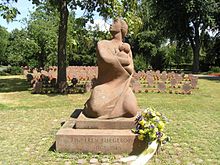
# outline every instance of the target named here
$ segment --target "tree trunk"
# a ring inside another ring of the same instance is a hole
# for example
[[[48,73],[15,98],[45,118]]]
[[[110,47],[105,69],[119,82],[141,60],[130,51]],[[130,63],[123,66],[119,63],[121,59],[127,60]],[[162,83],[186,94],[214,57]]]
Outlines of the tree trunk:
[[[194,43],[193,54],[193,70],[192,68],[193,73],[198,73],[199,71],[199,64],[200,48],[200,38],[199,31],[199,27],[198,23],[195,23],[195,36],[194,41],[195,45]]]
[[[66,65],[67,67],[66,60],[66,43],[67,29],[68,15],[67,0],[60,0],[59,3],[60,21],[59,26],[59,30],[58,47],[58,74],[57,81],[58,87],[61,82],[66,82]]]

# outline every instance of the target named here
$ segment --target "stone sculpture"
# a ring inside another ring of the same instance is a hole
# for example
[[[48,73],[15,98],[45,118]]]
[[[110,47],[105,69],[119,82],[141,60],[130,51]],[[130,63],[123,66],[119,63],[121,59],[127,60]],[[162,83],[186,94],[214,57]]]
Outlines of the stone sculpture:
[[[138,110],[137,103],[135,96],[132,91],[130,87],[130,83],[134,69],[131,49],[129,44],[123,43],[123,39],[128,31],[128,26],[124,20],[120,19],[115,19],[113,23],[110,27],[110,32],[113,37],[111,40],[102,40],[97,43],[97,50],[98,72],[98,76],[90,97],[85,104],[84,108],[83,113],[86,117],[92,118],[109,119],[120,117],[132,117],[136,116]]]

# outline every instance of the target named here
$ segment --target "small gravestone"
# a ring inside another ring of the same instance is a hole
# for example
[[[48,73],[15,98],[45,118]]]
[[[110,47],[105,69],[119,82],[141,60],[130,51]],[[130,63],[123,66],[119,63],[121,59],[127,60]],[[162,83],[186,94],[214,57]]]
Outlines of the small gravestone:
[[[164,72],[163,72],[160,77],[163,82],[166,82],[167,78],[167,74]]]
[[[165,92],[166,88],[166,86],[164,82],[159,82],[158,84],[158,88],[159,92]]]
[[[40,81],[42,81],[44,85],[48,86],[49,84],[49,77],[47,75],[43,74],[41,74],[40,79]]]
[[[33,75],[29,73],[26,75],[26,78],[29,83],[30,82],[33,80]]]
[[[190,82],[193,89],[194,88],[195,89],[197,87],[198,79],[199,78],[193,77],[192,78]]]
[[[192,80],[193,74],[188,74],[188,79],[191,80]]]
[[[184,83],[182,87],[183,93],[186,94],[190,94],[191,92],[192,87],[191,87],[189,83]]]
[[[171,79],[170,83],[172,88],[176,88],[175,87],[177,84],[177,82],[175,78],[174,78],[172,79]]]
[[[50,83],[52,87],[56,87],[56,78],[52,78],[50,81]]]
[[[38,94],[42,93],[43,89],[43,83],[40,81],[36,81],[33,86],[32,94],[33,93],[34,94]]]
[[[62,93],[68,92],[67,91],[68,86],[67,82],[63,81],[59,83],[59,92]]]
[[[160,71],[158,69],[155,73],[156,79],[159,80],[160,76]]]
[[[179,83],[182,81],[182,76],[181,75],[176,73],[175,76],[175,78],[178,84]]]
[[[78,82],[78,79],[74,77],[75,78],[72,78],[71,82],[74,87]]]
[[[167,72],[167,77],[170,81],[173,77],[172,76],[172,73],[169,72],[168,74]]]
[[[154,84],[154,78],[151,76],[147,76],[147,80],[148,86],[152,87]]]

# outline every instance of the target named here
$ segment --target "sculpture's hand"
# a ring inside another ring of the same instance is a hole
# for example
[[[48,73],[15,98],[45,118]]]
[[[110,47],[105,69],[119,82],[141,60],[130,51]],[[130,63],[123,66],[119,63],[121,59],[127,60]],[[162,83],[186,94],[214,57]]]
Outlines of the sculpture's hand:
[[[120,57],[117,56],[118,61],[119,61],[122,66],[126,66],[130,65],[130,62],[128,58]]]

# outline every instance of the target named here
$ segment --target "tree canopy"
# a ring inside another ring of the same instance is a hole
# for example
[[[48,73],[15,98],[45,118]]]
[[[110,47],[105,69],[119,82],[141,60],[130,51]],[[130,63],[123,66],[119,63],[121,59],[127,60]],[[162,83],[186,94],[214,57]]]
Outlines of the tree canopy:
[[[106,20],[118,17],[122,17],[128,22],[129,28],[129,34],[125,40],[131,44],[133,52],[135,66],[136,70],[149,69],[159,69],[161,70],[173,67],[177,68],[183,65],[191,65],[194,72],[201,70],[208,70],[209,66],[218,66],[220,61],[219,52],[220,4],[217,0],[197,0],[175,1],[166,0],[162,1],[150,0],[102,0],[104,1],[97,0],[93,1],[67,0],[56,1],[48,0],[31,0],[33,4],[37,5],[36,10],[30,14],[30,17],[26,23],[28,27],[21,30],[15,30],[11,32],[7,32],[3,27],[0,27],[1,42],[1,51],[0,64],[23,65],[28,65],[34,67],[45,67],[53,65],[57,65],[60,70],[61,77],[58,81],[65,81],[65,68],[69,65],[96,65],[95,55],[96,43],[100,40],[109,37],[109,33],[102,31],[97,27],[92,29],[86,27],[87,21],[94,22],[94,11],[98,12],[100,16]],[[0,4],[0,15],[8,21],[12,21],[19,12],[11,3],[16,3],[18,0],[3,0]],[[83,17],[79,18],[75,18],[75,11],[79,8],[85,11]]]

